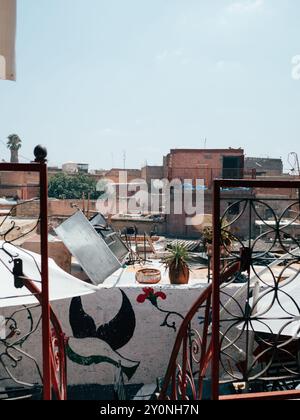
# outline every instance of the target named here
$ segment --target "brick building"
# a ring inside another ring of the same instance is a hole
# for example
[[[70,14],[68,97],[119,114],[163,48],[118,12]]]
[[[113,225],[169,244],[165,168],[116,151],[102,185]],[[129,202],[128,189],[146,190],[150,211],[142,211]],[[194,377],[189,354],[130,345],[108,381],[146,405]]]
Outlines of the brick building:
[[[128,183],[134,181],[138,179],[141,179],[141,170],[137,169],[125,169],[127,170],[117,168],[113,168],[105,173],[105,178],[110,180],[116,184],[120,184],[120,173],[125,172],[126,172],[127,180]]]
[[[230,149],[177,149],[171,150],[164,160],[164,172],[169,181],[176,179],[186,182],[191,180],[194,187],[197,179],[203,180],[205,189],[203,194],[204,204],[204,214],[212,214],[212,188],[213,180],[219,178],[229,178],[234,179],[243,178],[244,170],[244,149]],[[167,215],[167,224],[168,234],[171,235],[186,237],[199,237],[199,226],[186,224],[187,219],[191,219],[191,216],[184,213],[175,215],[173,197],[171,197],[170,214]],[[195,197],[193,197],[193,203],[195,206]]]
[[[143,167],[141,171],[141,177],[146,181],[149,186],[151,185],[151,181],[154,180],[159,179],[159,180],[164,178],[165,177],[164,172],[164,167],[162,166],[151,166],[147,165]]]
[[[38,197],[39,193],[39,177],[37,173],[29,172],[0,172],[0,197],[4,197],[17,198],[23,200],[31,199]]]
[[[194,181],[197,179],[203,179],[206,187],[211,189],[213,180],[217,178],[240,178],[243,176],[244,164],[244,149],[230,149],[172,149],[164,161],[165,171],[166,177],[170,180],[177,178],[183,181],[184,180],[190,179]]]

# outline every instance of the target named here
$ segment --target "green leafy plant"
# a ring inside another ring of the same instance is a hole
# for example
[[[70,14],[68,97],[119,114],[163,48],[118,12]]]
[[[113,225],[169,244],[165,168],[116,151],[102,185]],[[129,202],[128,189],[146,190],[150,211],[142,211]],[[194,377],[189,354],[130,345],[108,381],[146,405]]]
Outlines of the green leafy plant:
[[[180,244],[174,244],[169,250],[169,255],[166,256],[163,261],[166,268],[169,269],[169,274],[171,283],[176,284],[184,284],[188,283],[189,277],[190,268],[189,264],[190,260],[189,254],[187,249],[184,245]]]
[[[17,163],[19,162],[19,158],[18,153],[22,146],[22,141],[18,135],[16,134],[12,134],[8,136],[7,144],[7,148],[11,151],[11,163]]]
[[[221,244],[227,247],[228,247],[232,245],[233,237],[232,235],[227,229],[228,222],[226,220],[222,220],[221,229]],[[209,246],[207,245],[212,245],[213,241],[213,227],[214,226],[210,225],[204,227],[201,232],[202,234],[202,239],[205,247]]]
[[[97,199],[101,197],[101,192],[97,191],[99,186],[95,180],[87,175],[81,174],[70,175],[63,173],[59,173],[52,177],[49,182],[49,197],[53,198],[62,199],[81,199],[83,194],[88,195],[89,193],[92,199]]]

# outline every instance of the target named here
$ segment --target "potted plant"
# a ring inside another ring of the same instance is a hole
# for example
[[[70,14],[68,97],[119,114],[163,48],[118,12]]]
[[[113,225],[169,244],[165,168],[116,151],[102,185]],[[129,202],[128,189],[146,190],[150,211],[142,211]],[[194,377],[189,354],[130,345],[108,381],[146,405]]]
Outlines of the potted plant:
[[[188,284],[190,275],[189,259],[188,250],[184,245],[180,244],[174,244],[169,250],[170,254],[164,258],[164,263],[166,267],[169,271],[169,275],[170,283],[179,285],[180,284]]]
[[[212,256],[213,233],[213,229],[212,225],[208,225],[203,228],[201,232],[202,234],[202,238],[204,246],[208,255]],[[221,233],[221,252],[224,256],[230,248],[232,244],[232,236],[230,232],[226,230],[225,231],[225,226],[227,226],[227,221],[223,220],[222,224]]]

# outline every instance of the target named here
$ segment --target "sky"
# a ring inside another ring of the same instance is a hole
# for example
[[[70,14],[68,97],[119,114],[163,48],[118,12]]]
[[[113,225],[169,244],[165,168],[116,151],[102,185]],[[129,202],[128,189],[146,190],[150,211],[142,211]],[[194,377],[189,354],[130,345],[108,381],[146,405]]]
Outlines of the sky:
[[[10,159],[4,144],[9,133],[17,133],[23,140],[22,157],[31,160],[33,147],[40,142],[48,147],[49,165],[59,165],[67,161],[88,162],[92,168],[122,167],[125,155],[127,168],[139,167],[146,163],[158,166],[171,148],[209,148],[243,147],[247,156],[282,158],[286,164],[289,152],[299,152],[300,126],[300,77],[293,77],[293,62],[300,54],[300,2],[293,0],[18,0],[17,67],[17,83],[0,81],[0,159]]]

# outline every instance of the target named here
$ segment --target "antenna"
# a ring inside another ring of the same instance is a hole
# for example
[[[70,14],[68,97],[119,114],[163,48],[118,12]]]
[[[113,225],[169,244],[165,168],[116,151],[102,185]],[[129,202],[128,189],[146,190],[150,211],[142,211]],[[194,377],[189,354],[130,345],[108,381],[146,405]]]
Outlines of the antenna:
[[[125,149],[123,152],[123,168],[125,171],[126,167],[126,163],[127,155]]]
[[[208,148],[207,147],[207,138],[205,138],[204,141],[204,149]]]

